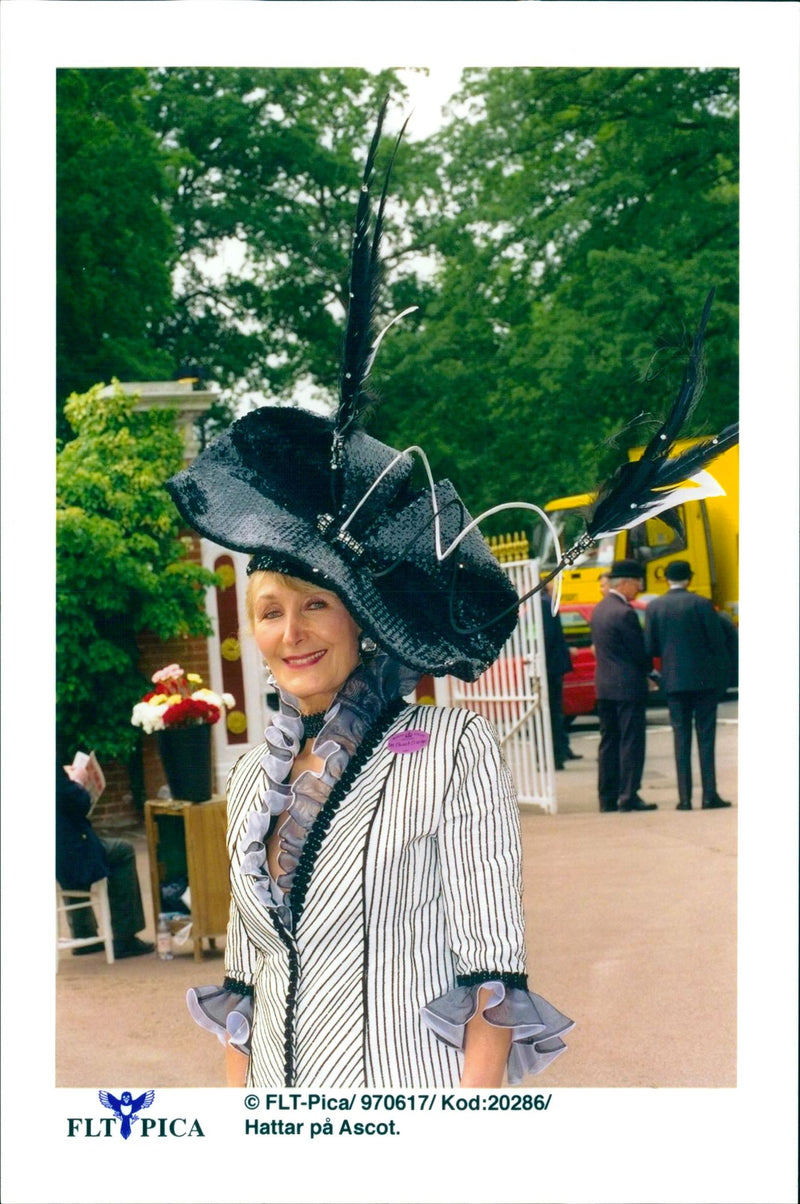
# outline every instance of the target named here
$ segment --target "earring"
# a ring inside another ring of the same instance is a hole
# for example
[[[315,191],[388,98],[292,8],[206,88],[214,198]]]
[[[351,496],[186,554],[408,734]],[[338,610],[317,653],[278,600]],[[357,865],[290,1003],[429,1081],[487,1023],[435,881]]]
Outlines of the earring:
[[[271,670],[269,665],[266,661],[262,661],[263,667],[267,674],[267,684],[271,687],[277,687],[277,682]]]
[[[362,661],[370,660],[378,652],[378,646],[372,638],[362,633],[359,639],[359,649]]]

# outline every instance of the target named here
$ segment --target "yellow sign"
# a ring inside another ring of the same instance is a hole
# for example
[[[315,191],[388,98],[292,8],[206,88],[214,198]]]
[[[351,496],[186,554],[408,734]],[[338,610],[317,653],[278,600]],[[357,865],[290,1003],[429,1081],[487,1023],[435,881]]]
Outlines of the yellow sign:
[[[240,659],[241,655],[241,650],[239,641],[234,637],[230,637],[221,642],[220,651],[222,657],[229,661],[236,661]]]

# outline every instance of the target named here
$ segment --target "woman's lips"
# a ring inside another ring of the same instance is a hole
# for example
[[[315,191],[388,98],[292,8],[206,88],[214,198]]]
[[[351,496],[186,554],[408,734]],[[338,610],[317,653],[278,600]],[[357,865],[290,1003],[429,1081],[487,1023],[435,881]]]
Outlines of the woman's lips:
[[[287,657],[283,658],[284,664],[292,668],[303,668],[312,666],[318,663],[324,656],[327,650],[320,650],[303,656]]]

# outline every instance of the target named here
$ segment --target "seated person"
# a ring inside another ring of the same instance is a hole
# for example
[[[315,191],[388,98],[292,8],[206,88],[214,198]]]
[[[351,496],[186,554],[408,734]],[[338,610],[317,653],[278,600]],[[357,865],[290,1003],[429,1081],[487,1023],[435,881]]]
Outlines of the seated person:
[[[80,780],[81,771],[72,770],[76,775],[74,781],[58,763],[56,769],[56,878],[64,893],[67,905],[71,902],[70,890],[88,891],[93,882],[107,877],[115,959],[120,959],[150,953],[155,949],[153,943],[140,940],[136,935],[145,925],[140,888],[136,868],[134,848],[130,841],[119,839],[101,839],[94,831],[88,817],[91,804],[90,794]],[[87,938],[97,935],[96,919],[90,907],[66,912],[73,938]],[[99,942],[75,948],[72,953],[78,955],[104,951],[104,944]]]

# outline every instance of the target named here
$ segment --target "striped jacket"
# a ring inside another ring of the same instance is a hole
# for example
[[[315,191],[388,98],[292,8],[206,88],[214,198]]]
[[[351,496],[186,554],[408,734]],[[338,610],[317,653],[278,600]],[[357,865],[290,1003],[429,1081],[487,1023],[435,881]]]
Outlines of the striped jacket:
[[[493,728],[481,717],[466,710],[426,706],[406,708],[380,731],[371,749],[359,748],[343,776],[344,791],[335,788],[308,837],[292,890],[293,932],[289,933],[255,896],[252,877],[239,874],[239,845],[251,809],[258,808],[265,786],[261,747],[249,751],[235,766],[229,783],[228,828],[232,894],[226,957],[227,976],[254,987],[254,1014],[248,1085],[263,1087],[440,1087],[458,1084],[463,1054],[440,1041],[422,1022],[419,1009],[458,985],[470,985],[484,977],[512,979],[525,972],[519,821],[515,792]],[[392,751],[391,737],[406,729],[427,734],[410,740],[411,751]]]

